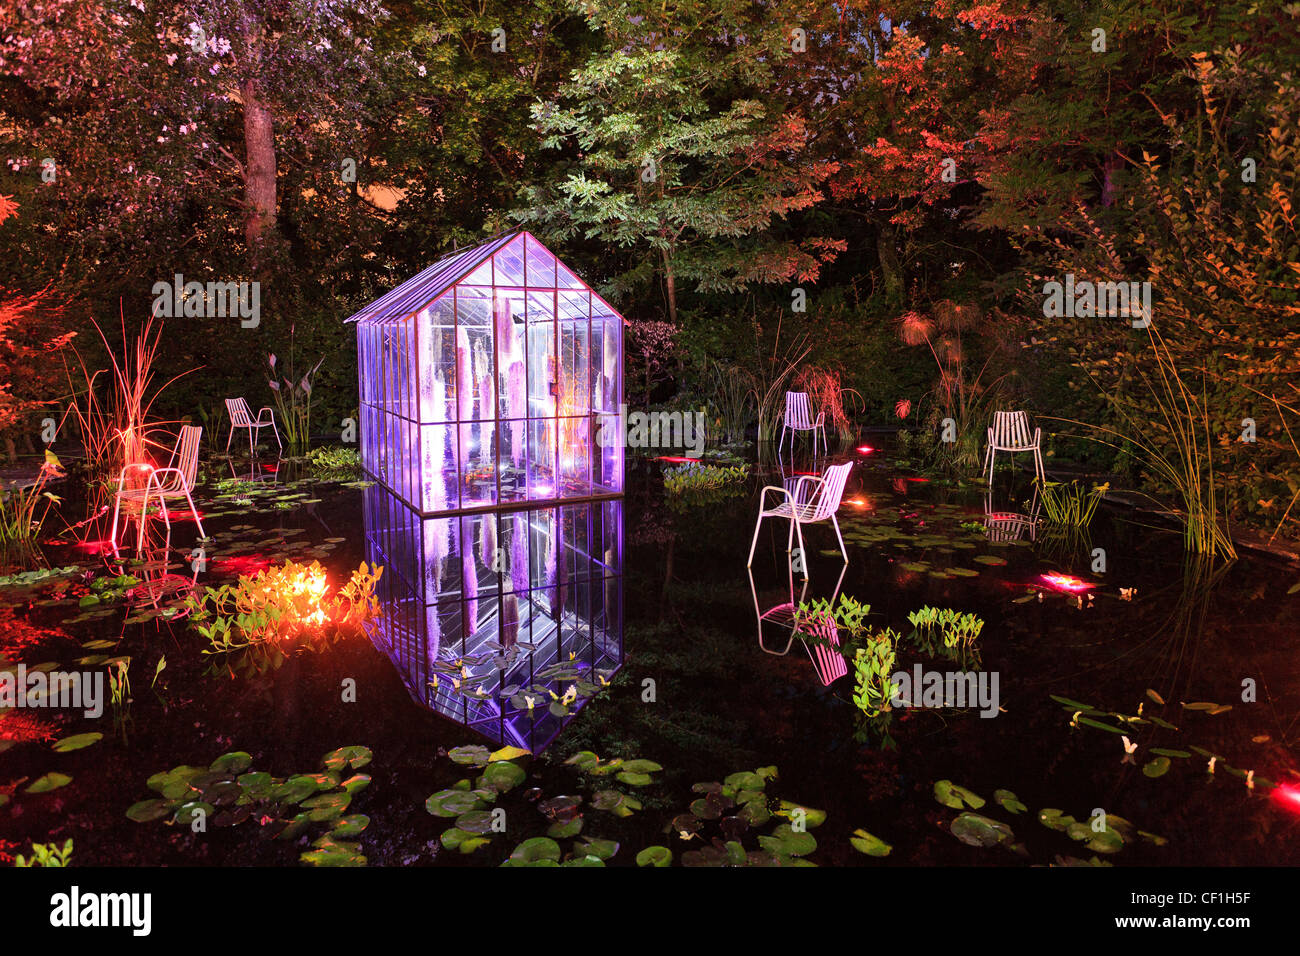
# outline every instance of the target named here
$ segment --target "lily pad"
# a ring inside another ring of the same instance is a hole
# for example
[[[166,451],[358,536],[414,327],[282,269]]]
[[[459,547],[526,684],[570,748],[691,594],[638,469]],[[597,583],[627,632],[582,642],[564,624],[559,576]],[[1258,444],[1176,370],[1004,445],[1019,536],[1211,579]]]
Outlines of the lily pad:
[[[636,856],[636,864],[640,867],[656,867],[660,868],[670,866],[672,861],[672,851],[666,847],[658,845],[654,845],[641,850]]]
[[[81,749],[93,745],[103,738],[103,734],[98,732],[89,732],[63,738],[53,744],[52,748],[55,752],[64,753]]]
[[[879,838],[859,828],[851,835],[850,842],[853,848],[866,855],[877,857],[887,856],[892,850],[892,846]]]
[[[963,809],[966,805],[973,809],[978,809],[985,805],[985,800],[972,792],[945,779],[936,782],[933,787],[935,799],[942,805],[955,809]]]

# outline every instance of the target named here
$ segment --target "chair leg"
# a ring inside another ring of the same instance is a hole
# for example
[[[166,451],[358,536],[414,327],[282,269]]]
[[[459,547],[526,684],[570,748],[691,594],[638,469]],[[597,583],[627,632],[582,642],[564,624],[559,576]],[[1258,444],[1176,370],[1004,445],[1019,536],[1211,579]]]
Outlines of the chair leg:
[[[283,447],[280,437],[278,433],[278,429],[275,424],[272,417],[271,425],[274,434],[276,438],[278,448],[282,453]]]
[[[235,426],[232,421],[229,432],[226,453],[228,456],[231,442],[233,438],[233,434],[235,430]]]
[[[847,565],[848,562],[847,552],[842,537],[836,516],[835,514],[831,514],[831,519],[836,532],[840,547],[841,552]]]
[[[803,566],[803,576],[806,581],[809,577],[809,573],[808,569],[809,561],[804,541],[802,537],[801,522],[792,518],[792,524],[794,529],[797,534],[799,543],[799,550]]]
[[[756,522],[755,529],[747,562],[747,567],[752,567],[752,562],[761,525],[764,516],[760,507],[759,517]]]
[[[119,483],[115,493],[115,499],[113,520],[110,535],[110,543],[112,548],[116,553],[117,547],[116,535],[118,519],[120,510],[121,496],[123,481],[119,477]]]
[[[186,499],[189,505],[191,512],[195,519],[201,539],[205,539],[206,535],[204,531],[198,511],[194,504],[190,491],[186,488],[185,493]]]
[[[1036,469],[1038,477],[1040,482],[1045,484],[1045,472],[1040,449],[1036,446],[1034,450]]]
[[[255,446],[254,429],[251,425],[248,430],[250,445],[250,462],[255,458]]]
[[[988,480],[990,487],[992,486],[996,462],[996,451],[991,446],[988,455],[989,460],[988,465]]]

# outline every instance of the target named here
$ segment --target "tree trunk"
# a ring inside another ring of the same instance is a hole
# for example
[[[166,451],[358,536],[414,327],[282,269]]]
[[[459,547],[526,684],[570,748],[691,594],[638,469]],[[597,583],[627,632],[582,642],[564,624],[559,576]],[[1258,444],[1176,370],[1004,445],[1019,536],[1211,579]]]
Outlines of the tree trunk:
[[[242,84],[245,143],[246,150],[244,176],[246,207],[245,234],[249,257],[255,273],[262,262],[264,249],[276,227],[277,208],[276,195],[276,162],[273,120],[271,112],[260,99],[255,85],[252,81]]]
[[[903,283],[902,272],[895,246],[897,233],[894,227],[888,224],[882,224],[877,232],[877,248],[887,300],[896,304],[902,302]]]
[[[669,320],[675,328],[677,324],[677,309],[674,267],[670,250],[664,249],[663,253],[665,277],[666,294],[669,313]]]

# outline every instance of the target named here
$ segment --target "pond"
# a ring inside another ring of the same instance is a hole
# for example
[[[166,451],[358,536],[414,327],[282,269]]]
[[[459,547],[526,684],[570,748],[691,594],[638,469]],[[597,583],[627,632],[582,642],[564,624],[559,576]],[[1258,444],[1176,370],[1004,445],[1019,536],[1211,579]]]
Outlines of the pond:
[[[761,489],[816,467],[756,468],[747,479],[700,497],[665,494],[662,461],[630,465],[625,500],[430,522],[402,519],[375,484],[305,476],[294,463],[208,463],[198,505],[211,542],[194,552],[195,529],[176,522],[169,561],[125,568],[137,581],[114,580],[99,543],[44,545],[55,576],[0,587],[0,631],[6,670],[118,672],[117,659],[130,657],[128,698],[94,719],[68,709],[7,710],[0,718],[0,853],[73,838],[74,865],[367,863],[371,865],[630,864],[1002,865],[1216,865],[1300,863],[1296,736],[1300,721],[1296,570],[1256,555],[1220,567],[1184,557],[1178,533],[1149,514],[1102,507],[1086,533],[1037,524],[1031,482],[1020,474],[1000,472],[992,488],[906,472],[883,451],[844,450],[855,463],[838,517],[849,559],[846,567],[830,525],[805,527],[806,552],[791,570],[782,521],[764,521],[751,568],[745,568]],[[365,561],[386,565],[376,592],[388,613],[369,632],[302,653],[235,660],[212,654],[178,606],[189,587],[217,586],[286,559],[321,562],[336,583]],[[840,595],[868,605],[867,625],[899,634],[896,668],[912,675],[975,670],[992,696],[968,706],[898,706],[871,719],[854,702],[854,663],[845,672],[790,629],[792,604]],[[970,643],[927,642],[908,616],[926,606],[976,615],[983,625]],[[80,520],[81,502],[66,502],[67,522]]]

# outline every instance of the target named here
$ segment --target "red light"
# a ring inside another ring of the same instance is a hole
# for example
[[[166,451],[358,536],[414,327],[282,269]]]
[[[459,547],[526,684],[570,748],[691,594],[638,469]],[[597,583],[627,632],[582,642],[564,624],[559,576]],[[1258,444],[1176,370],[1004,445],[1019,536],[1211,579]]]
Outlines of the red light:
[[[1076,593],[1092,589],[1094,585],[1069,575],[1054,574],[1041,574],[1041,579],[1047,582],[1054,589],[1067,592]]]
[[[859,454],[866,455],[872,453],[875,449],[870,446],[864,445],[860,446],[856,449]]]
[[[1274,800],[1286,809],[1296,813],[1300,813],[1300,786],[1293,784],[1281,784],[1275,788],[1272,795]]]
[[[654,459],[654,460],[672,463],[700,463],[702,459],[686,457],[662,456]]]

